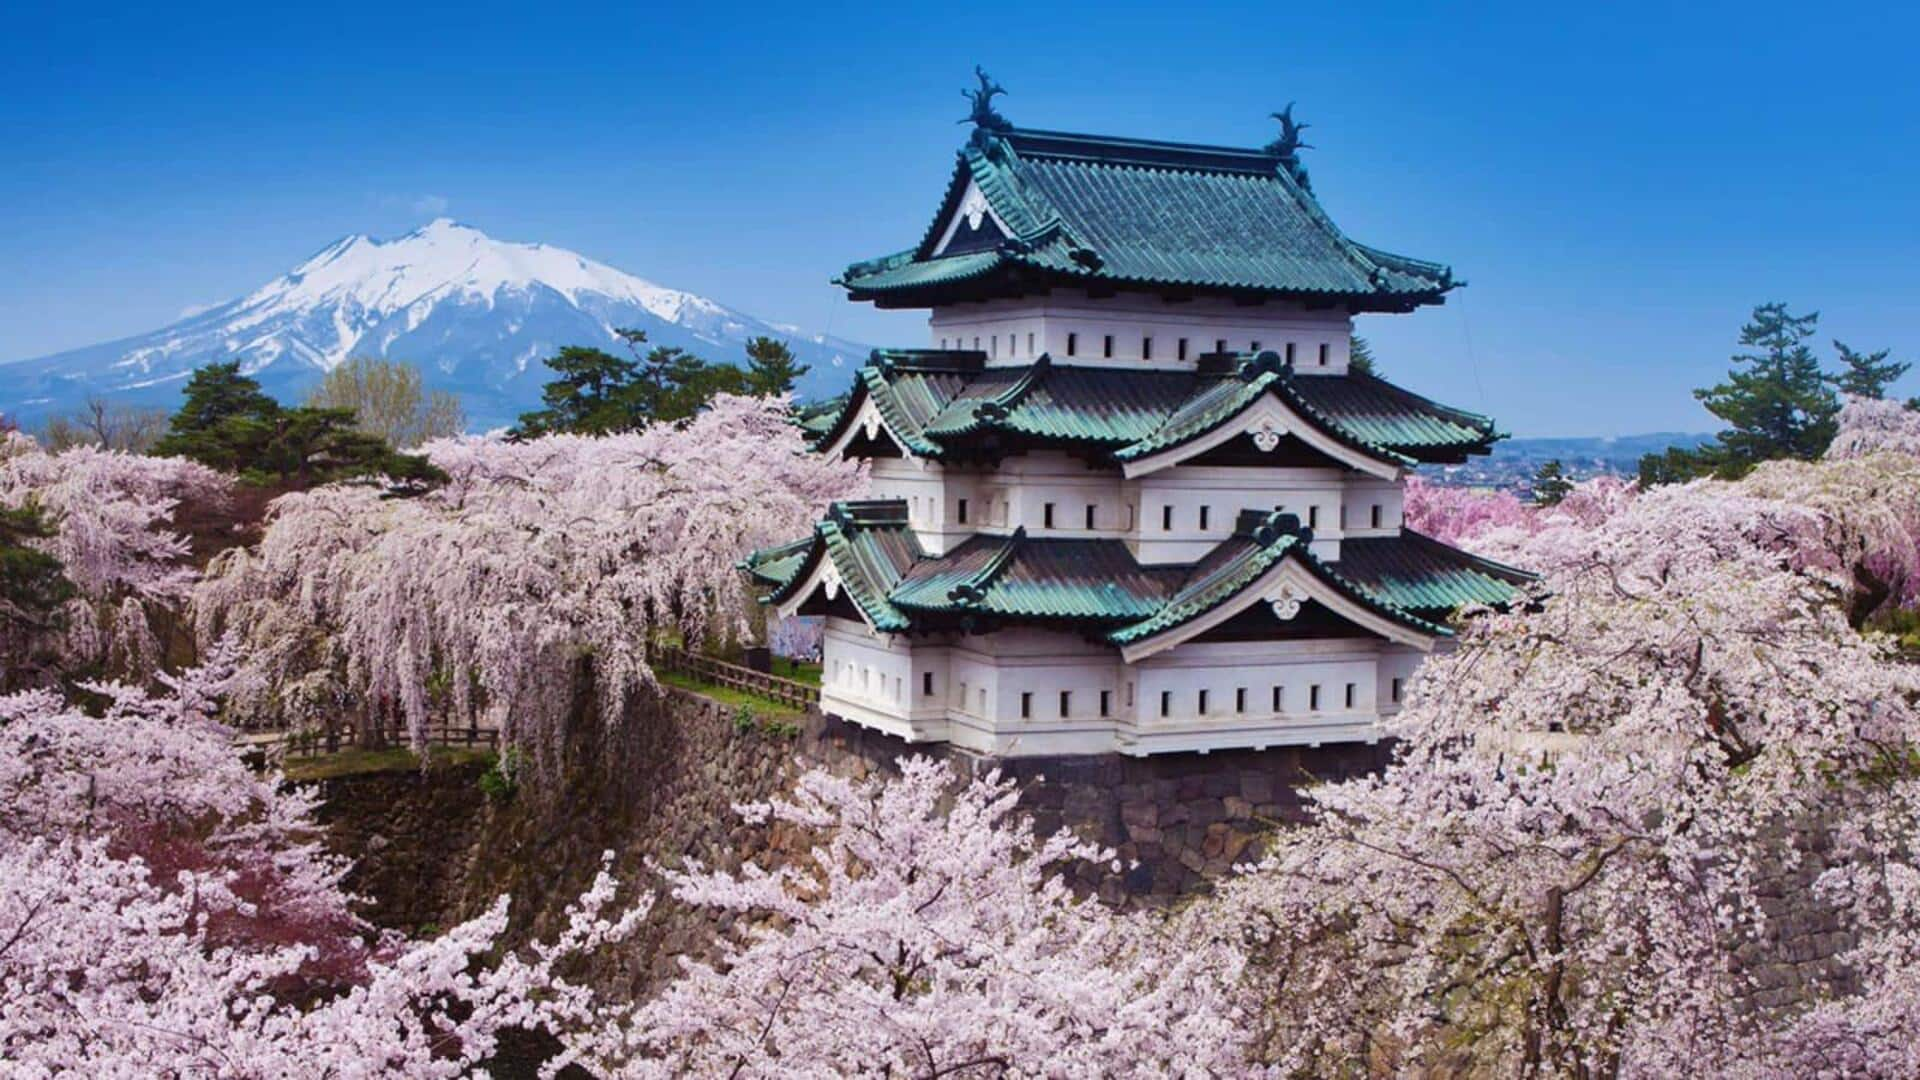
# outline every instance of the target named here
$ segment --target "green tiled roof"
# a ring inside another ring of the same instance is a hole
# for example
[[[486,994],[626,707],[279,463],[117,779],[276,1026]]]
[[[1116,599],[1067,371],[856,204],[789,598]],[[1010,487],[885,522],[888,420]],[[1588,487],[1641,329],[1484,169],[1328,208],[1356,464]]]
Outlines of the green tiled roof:
[[[1429,448],[1487,444],[1499,437],[1490,418],[1439,404],[1364,372],[1351,372],[1343,378],[1300,377],[1291,381],[1293,395],[1344,431],[1365,442],[1416,457]]]
[[[750,556],[741,566],[757,580],[774,584],[768,602],[786,601],[823,558],[832,560],[848,596],[882,632],[952,629],[979,617],[1005,622],[1078,623],[1122,646],[1172,630],[1233,599],[1285,558],[1297,559],[1317,578],[1382,616],[1427,635],[1445,636],[1444,618],[1463,603],[1510,603],[1529,575],[1473,556],[1411,532],[1399,537],[1342,541],[1342,560],[1326,564],[1310,553],[1310,535],[1292,514],[1247,510],[1238,515],[1235,533],[1196,562],[1185,566],[1141,566],[1123,540],[1035,538],[1018,529],[1009,535],[976,534],[943,556],[927,556],[909,528],[903,499],[836,503],[810,537]]]
[[[1021,529],[1009,536],[976,535],[942,558],[925,560],[908,573],[892,596],[894,603],[911,614],[981,614],[1020,619],[1072,619],[1104,621],[1144,618],[1159,609],[1184,570],[1162,571],[1140,567],[1123,541],[1092,539],[1029,539]]]
[[[1343,539],[1336,572],[1381,600],[1438,622],[1458,608],[1474,604],[1502,606],[1512,603],[1536,577],[1524,571],[1480,558],[1408,529],[1396,537]]]
[[[866,401],[872,400],[893,436],[908,452],[932,459],[1046,446],[1099,450],[1118,463],[1135,460],[1197,439],[1237,416],[1265,394],[1274,394],[1332,438],[1376,459],[1398,464],[1458,461],[1473,453],[1484,453],[1500,436],[1489,419],[1443,406],[1367,374],[1296,375],[1271,351],[1258,354],[1214,354],[1194,370],[1149,370],[1057,364],[1045,355],[1030,365],[986,367],[979,353],[876,353],[833,418],[809,425],[816,446],[831,445],[844,434]]]
[[[924,306],[960,296],[1012,295],[1060,284],[1091,284],[1340,300],[1359,310],[1401,310],[1438,301],[1457,283],[1445,266],[1381,251],[1349,240],[1274,154],[1250,150],[1013,129],[981,132],[960,152],[954,175],[932,225],[916,248],[849,267],[839,279],[853,297],[898,306]],[[943,228],[971,183],[1010,233],[989,250],[934,256]]]
[[[813,537],[807,536],[774,547],[753,551],[736,565],[761,586],[772,590],[789,584],[806,561]]]
[[[907,508],[904,500],[865,500],[833,503],[825,519],[817,523],[803,562],[764,599],[769,602],[780,602],[809,577],[822,559],[830,559],[848,598],[861,609],[876,628],[885,631],[903,631],[909,628],[909,619],[891,603],[889,596],[908,568],[926,555],[908,524]]]
[[[1249,379],[1221,377],[1201,382],[1183,402],[1147,435],[1117,450],[1114,456],[1120,461],[1134,460],[1196,439],[1238,414],[1272,389],[1279,377],[1273,372],[1258,372]]]

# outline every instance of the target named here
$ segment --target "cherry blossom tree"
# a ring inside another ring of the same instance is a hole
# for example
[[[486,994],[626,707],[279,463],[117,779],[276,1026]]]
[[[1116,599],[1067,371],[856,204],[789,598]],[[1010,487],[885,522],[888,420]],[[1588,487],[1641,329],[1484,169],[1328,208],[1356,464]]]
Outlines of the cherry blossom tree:
[[[1603,506],[1597,522],[1534,522],[1514,556],[1548,573],[1538,605],[1470,620],[1457,650],[1430,660],[1390,730],[1399,745],[1385,774],[1316,788],[1316,822],[1279,836],[1260,869],[1230,888],[1227,910],[1248,929],[1268,1003],[1262,1055],[1288,1068],[1318,1073],[1368,1053],[1407,1065],[1453,1055],[1486,1072],[1656,1075],[1765,1066],[1745,1056],[1791,1020],[1751,1008],[1752,977],[1740,946],[1768,941],[1761,884],[1798,858],[1782,831],[1795,822],[1873,820],[1837,854],[1847,865],[1875,865],[1914,835],[1913,802],[1898,779],[1912,770],[1920,674],[1847,620],[1858,553],[1879,550],[1872,512],[1853,513],[1825,491],[1862,491],[1863,477],[1844,463],[1765,466],[1749,481],[1672,486]]]
[[[59,561],[78,594],[66,605],[63,662],[70,669],[89,669],[145,679],[157,669],[162,647],[155,630],[158,620],[180,610],[196,578],[187,538],[175,529],[175,511],[185,503],[216,507],[229,497],[231,478],[191,461],[150,457],[81,445],[54,454],[43,451],[34,440],[17,432],[0,435],[0,506],[19,507],[30,501],[41,507],[56,529],[41,547]]]
[[[1903,402],[1870,397],[1848,396],[1838,416],[1838,431],[1825,456],[1829,460],[1852,458],[1885,450],[1920,457],[1920,413]]]
[[[283,497],[272,504],[265,536],[256,549],[226,553],[210,569],[193,602],[202,640],[237,631],[248,645],[241,715],[310,721],[346,708],[376,721],[404,723],[418,743],[431,720],[495,727],[543,763],[558,753],[584,658],[603,718],[618,718],[632,692],[651,682],[645,648],[654,635],[670,631],[691,642],[743,633],[749,601],[735,562],[744,551],[804,532],[826,501],[862,490],[863,466],[806,453],[783,400],[725,396],[688,422],[606,437],[556,435],[522,442],[469,438],[430,443],[423,451],[450,477],[447,485],[423,497],[393,500],[366,486],[331,486]]]
[[[1409,477],[1404,487],[1404,518],[1408,526],[1444,543],[1457,544],[1495,528],[1524,527],[1532,518],[1531,509],[1510,491],[1478,489],[1437,483],[1416,475]]]
[[[1114,855],[1063,833],[1040,839],[1016,812],[1014,785],[990,773],[954,791],[953,773],[933,760],[912,757],[894,780],[849,781],[816,770],[802,777],[792,799],[741,807],[747,820],[779,823],[815,840],[810,863],[770,871],[749,865],[739,875],[697,867],[667,874],[675,898],[728,914],[737,928],[717,965],[682,959],[682,977],[617,1021],[577,1027],[564,1057],[605,1076],[1005,1076],[1218,1075],[1240,1071],[1246,1016],[1236,995],[1237,954],[1222,941],[1181,931],[1156,915],[1119,915],[1093,898],[1076,898],[1056,871],[1075,860],[1110,861]]]
[[[0,1055],[11,1075],[462,1076],[492,1053],[503,1028],[547,1026],[550,1009],[569,1016],[592,1014],[591,994],[556,974],[554,962],[620,939],[645,915],[645,902],[609,918],[614,883],[604,873],[574,907],[560,940],[489,963],[506,925],[506,903],[428,943],[375,935],[353,913],[340,881],[346,864],[320,847],[311,793],[288,788],[277,773],[254,773],[236,755],[230,732],[212,718],[232,655],[217,649],[211,667],[186,672],[158,696],[115,684],[90,688],[109,702],[102,715],[88,715],[47,690],[0,697]]]

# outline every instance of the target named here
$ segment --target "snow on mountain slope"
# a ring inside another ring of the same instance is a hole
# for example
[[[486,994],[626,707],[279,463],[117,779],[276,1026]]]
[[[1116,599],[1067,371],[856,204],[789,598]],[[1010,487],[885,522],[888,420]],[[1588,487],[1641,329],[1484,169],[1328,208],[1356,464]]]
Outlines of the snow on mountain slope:
[[[651,343],[678,346],[709,359],[739,361],[745,340],[763,334],[787,340],[799,359],[814,366],[799,391],[804,398],[841,393],[867,347],[785,325],[773,325],[691,293],[663,287],[555,246],[496,241],[475,228],[441,219],[396,240],[381,241],[358,235],[335,242],[286,274],[239,299],[206,308],[150,334],[0,366],[0,412],[28,423],[96,393],[170,406],[178,400],[179,386],[197,365],[232,359],[283,399],[295,399],[329,370],[350,356],[369,355],[417,363],[431,387],[459,392],[476,428],[509,422],[520,412],[536,406],[548,373],[536,362],[571,344],[616,348],[615,327],[646,329]]]

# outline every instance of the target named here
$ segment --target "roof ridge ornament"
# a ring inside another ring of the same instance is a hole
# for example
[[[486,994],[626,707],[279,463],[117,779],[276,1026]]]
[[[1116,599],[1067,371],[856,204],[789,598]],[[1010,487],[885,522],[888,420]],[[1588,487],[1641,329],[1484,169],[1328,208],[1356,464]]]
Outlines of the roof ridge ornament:
[[[960,93],[972,103],[970,114],[957,122],[962,123],[973,123],[976,127],[976,141],[982,143],[981,132],[1002,132],[1011,130],[1012,125],[992,105],[992,97],[1006,94],[1006,89],[993,80],[980,65],[975,65],[975,75],[979,82],[978,89],[963,89]]]
[[[1308,172],[1300,160],[1298,151],[1314,147],[1301,140],[1300,133],[1312,125],[1295,121],[1292,114],[1296,102],[1290,102],[1283,110],[1270,115],[1281,124],[1281,135],[1263,148],[1265,152],[1278,157],[1289,175],[1301,188],[1310,192],[1311,188]]]

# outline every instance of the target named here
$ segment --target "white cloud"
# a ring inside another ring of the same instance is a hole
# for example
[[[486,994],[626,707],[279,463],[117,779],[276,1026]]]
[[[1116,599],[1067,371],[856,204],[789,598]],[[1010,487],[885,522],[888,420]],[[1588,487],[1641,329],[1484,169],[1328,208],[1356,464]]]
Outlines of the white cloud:
[[[449,206],[449,201],[444,195],[430,194],[424,194],[414,199],[410,206],[416,214],[430,214],[437,215],[446,212]]]

